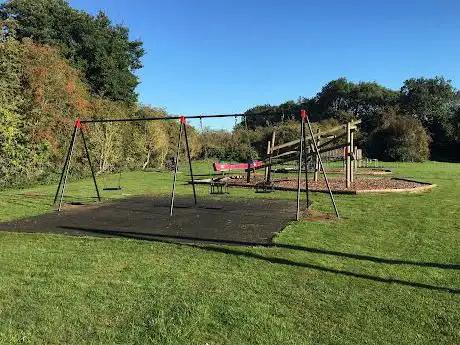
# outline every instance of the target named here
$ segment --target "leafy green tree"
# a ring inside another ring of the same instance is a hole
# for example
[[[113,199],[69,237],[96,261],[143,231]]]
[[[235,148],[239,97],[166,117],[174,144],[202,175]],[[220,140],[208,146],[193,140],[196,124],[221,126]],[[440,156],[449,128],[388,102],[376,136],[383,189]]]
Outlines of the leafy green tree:
[[[10,41],[0,43],[0,186],[11,185],[17,181],[23,179],[35,170],[32,164],[32,158],[33,152],[30,148],[27,137],[24,132],[25,121],[21,114],[21,110],[26,101],[22,86],[23,75],[24,71],[23,58],[25,52],[21,44],[15,40],[8,40]]]
[[[167,128],[164,121],[153,121],[151,122],[141,122],[135,125],[140,129],[141,133],[140,140],[142,144],[143,160],[142,169],[145,169],[150,166],[157,167],[163,167],[169,151],[169,140]],[[167,116],[167,112],[163,109],[146,106],[139,106],[134,117],[143,118],[147,118],[154,117],[163,118]]]
[[[429,148],[430,138],[420,120],[406,116],[397,114],[398,108],[390,108],[377,114],[378,120],[378,126],[370,134],[367,143],[367,155],[386,161],[414,161],[419,162],[429,159]]]
[[[459,92],[455,89],[450,81],[439,76],[434,78],[422,78],[406,80],[401,90],[401,108],[407,114],[421,121],[428,130],[432,139],[432,151],[434,158],[446,158],[458,156],[459,154],[453,150],[455,142],[455,109],[459,106],[460,102]]]
[[[108,17],[101,11],[95,17],[83,11],[73,10],[65,0],[11,0],[0,6],[0,15],[8,27],[7,19],[13,18],[16,24],[15,33],[17,39],[28,37],[39,43],[57,47],[74,65],[83,71],[92,91],[95,95],[107,97],[112,100],[134,103],[137,99],[135,88],[139,83],[134,71],[142,67],[141,60],[144,53],[141,40],[129,40],[128,29],[121,25],[113,25]]]
[[[310,111],[314,119],[320,120],[332,118],[342,121],[347,121],[353,118],[357,118],[365,120],[373,116],[375,112],[387,106],[392,106],[398,102],[398,92],[388,89],[374,82],[361,82],[356,84],[349,81],[345,78],[340,78],[327,83],[316,96],[310,106]]]
[[[257,114],[257,116],[247,116],[246,119],[242,118],[240,123],[237,127],[245,128],[246,127],[253,129],[260,126],[267,126],[274,123],[279,122],[281,118],[280,113],[277,106],[273,106],[268,104],[264,105],[259,105],[249,109],[244,114],[252,115]]]

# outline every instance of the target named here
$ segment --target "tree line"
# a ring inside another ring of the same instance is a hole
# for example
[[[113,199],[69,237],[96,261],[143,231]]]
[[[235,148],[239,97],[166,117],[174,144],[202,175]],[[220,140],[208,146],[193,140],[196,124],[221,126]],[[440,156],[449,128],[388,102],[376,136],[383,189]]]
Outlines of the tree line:
[[[262,126],[273,126],[287,119],[299,119],[299,112],[302,108],[308,111],[312,121],[336,120],[342,122],[357,119],[362,119],[359,136],[359,144],[368,156],[391,161],[420,161],[428,159],[455,161],[460,161],[460,92],[453,86],[452,82],[441,77],[432,78],[414,78],[405,80],[400,90],[392,90],[373,82],[364,82],[354,83],[343,78],[328,82],[315,97],[309,98],[301,97],[296,101],[289,101],[276,106],[262,105],[250,108],[247,112],[265,114],[264,118],[254,117],[249,120],[251,128]]]
[[[167,110],[138,104],[135,88],[138,83],[135,71],[141,67],[143,54],[142,41],[130,41],[128,28],[113,24],[103,12],[94,16],[71,8],[65,0],[9,0],[0,7],[0,186],[22,185],[30,183],[53,181],[62,164],[76,116],[85,119],[132,117],[168,117]],[[192,157],[239,161],[263,157],[271,132],[276,129],[278,142],[289,141],[297,138],[300,108],[307,109],[316,126],[326,129],[344,121],[358,118],[362,120],[359,143],[369,157],[388,160],[421,161],[429,158],[459,160],[460,138],[459,93],[448,80],[438,77],[406,80],[399,91],[391,90],[372,82],[353,83],[343,78],[328,82],[315,97],[298,99],[277,105],[260,105],[247,110],[248,114],[257,113],[261,116],[251,116],[231,130],[188,129]],[[171,121],[117,123],[86,125],[88,141],[97,173],[129,169],[161,168],[175,152],[179,123]],[[78,146],[75,152],[74,176],[87,175],[89,171],[84,159],[82,148]]]

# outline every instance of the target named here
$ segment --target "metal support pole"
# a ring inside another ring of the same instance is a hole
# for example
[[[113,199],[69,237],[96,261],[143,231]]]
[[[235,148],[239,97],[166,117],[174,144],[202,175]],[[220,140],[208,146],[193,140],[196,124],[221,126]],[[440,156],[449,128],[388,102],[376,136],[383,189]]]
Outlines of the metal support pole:
[[[171,199],[170,210],[170,217],[172,217],[173,213],[175,194],[177,177],[178,167],[179,163],[180,149],[181,144],[183,127],[183,123],[181,121],[180,126],[179,133],[179,137],[177,147],[176,157],[174,174],[173,183],[173,187]]]
[[[328,189],[331,200],[336,214],[337,218],[340,218],[338,210],[331,190],[327,176],[326,172],[324,168],[322,160],[320,154],[317,155],[317,156],[320,163],[321,169],[323,172],[324,177],[326,185]],[[315,151],[319,153],[318,148],[313,132],[308,116],[306,116],[306,120],[312,139],[313,144],[315,149]]]
[[[185,140],[187,153],[189,165],[190,175],[191,175],[192,185],[194,200],[194,204],[196,207],[197,203],[197,199],[195,186],[194,181],[194,177],[192,168],[191,157],[190,152],[188,139],[186,127],[186,123],[183,123],[183,125]]]
[[[74,133],[70,149],[69,160],[68,158],[67,166],[65,170],[64,180],[63,182],[58,211],[59,212],[61,211],[63,199],[65,193],[65,189],[70,168],[71,161],[73,153],[73,149],[74,149],[77,132],[79,128],[80,124],[78,122],[78,126],[76,123]]]
[[[314,181],[317,182],[318,180],[319,165],[319,161],[317,157],[315,157],[315,168],[314,177]],[[320,129],[317,129],[317,133],[318,139],[317,144],[319,147],[320,143]],[[319,152],[316,153],[319,155]]]
[[[309,150],[306,137],[305,128],[305,123],[306,122],[302,121],[302,126],[303,126],[302,130],[303,134],[303,140],[305,144],[304,162],[305,176],[306,200],[307,211],[309,209],[310,205],[309,186],[308,175],[308,156]]]
[[[300,218],[300,198],[301,182],[300,184],[301,176],[301,169],[303,154],[303,150],[304,130],[304,121],[302,118],[301,122],[300,135],[300,147],[299,151],[298,168],[298,172],[297,191],[296,218],[297,222]]]
[[[62,183],[67,165],[69,161],[70,153],[74,143],[76,135],[77,127],[75,126],[69,143],[69,147],[66,155],[65,162],[63,166],[57,190],[54,198],[53,205],[57,203],[56,202],[58,198]]]
[[[84,129],[80,129],[80,131],[84,147],[85,152],[87,157],[88,163],[90,167],[93,181],[97,195],[98,201],[101,201],[100,195],[98,187],[94,170],[92,164],[89,151],[87,146],[86,141],[83,130]],[[120,177],[119,179],[119,186],[120,184]]]

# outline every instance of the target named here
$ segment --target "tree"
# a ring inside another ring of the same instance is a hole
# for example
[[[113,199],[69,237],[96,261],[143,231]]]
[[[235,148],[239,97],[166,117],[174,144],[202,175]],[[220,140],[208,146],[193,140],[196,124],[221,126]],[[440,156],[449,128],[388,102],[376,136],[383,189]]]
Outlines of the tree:
[[[138,126],[142,132],[141,134],[142,150],[144,154],[144,160],[142,165],[142,169],[146,169],[150,165],[157,167],[163,167],[168,154],[169,146],[169,140],[167,128],[164,121],[152,121],[150,122],[141,122]],[[156,117],[163,118],[167,116],[167,113],[164,109],[147,106],[140,106],[136,112],[135,117],[142,118],[147,118]]]
[[[273,106],[268,104],[264,105],[259,105],[251,108],[246,111],[245,114],[252,115],[257,114],[257,116],[247,116],[245,120],[244,117],[238,127],[246,127],[253,129],[260,126],[266,126],[280,121],[281,115],[279,111],[277,106]]]
[[[374,82],[361,82],[356,84],[347,80],[346,78],[340,78],[327,83],[316,96],[311,104],[311,111],[313,118],[319,120],[333,118],[342,121],[348,121],[354,118],[365,120],[372,116],[377,111],[387,106],[393,106],[398,100],[398,92],[386,88]]]
[[[24,50],[23,59],[23,88],[29,103],[22,107],[22,112],[27,121],[25,130],[28,134],[30,142],[34,144],[44,141],[48,142],[55,155],[60,156],[63,138],[67,138],[68,130],[73,124],[76,117],[89,117],[90,97],[87,87],[82,80],[81,72],[71,66],[69,62],[60,55],[57,49],[37,44],[28,39],[23,39],[22,45]]]
[[[11,0],[0,6],[0,18],[8,25],[7,19],[15,19],[15,34],[18,40],[26,37],[31,38],[36,42],[56,47],[77,67],[83,71],[94,95],[107,97],[112,100],[133,103],[138,99],[134,89],[138,84],[138,79],[133,72],[142,67],[141,59],[144,54],[141,40],[130,41],[128,36],[129,30],[121,25],[113,25],[107,16],[102,12],[95,16],[71,8],[65,0]]]
[[[125,166],[123,150],[123,139],[124,127],[113,123],[96,123],[86,127],[88,127],[90,151],[96,156],[94,164],[98,166],[97,173],[109,172],[119,170]],[[101,98],[95,98],[91,103],[91,112],[95,114],[94,118],[119,118],[123,117],[131,110],[123,104],[111,101]]]
[[[401,108],[408,115],[420,120],[430,133],[432,140],[432,151],[434,158],[446,158],[453,157],[458,154],[453,150],[454,146],[455,124],[455,109],[459,106],[460,102],[459,92],[452,86],[452,82],[441,77],[434,78],[422,78],[406,80],[401,90]]]
[[[367,155],[386,161],[414,161],[419,162],[429,159],[429,148],[430,138],[423,126],[420,120],[402,115],[397,114],[398,108],[390,108],[377,114],[378,120],[378,126],[370,134],[366,146]]]
[[[17,41],[13,39],[0,43],[0,186],[8,185],[12,185],[22,180],[28,179],[32,179],[37,176],[42,172],[39,165],[40,160],[36,155],[42,150],[47,148],[41,144],[37,145],[33,148],[26,134],[25,127],[27,122],[22,113],[27,100],[23,87],[24,73],[24,57],[26,53],[24,47]]]

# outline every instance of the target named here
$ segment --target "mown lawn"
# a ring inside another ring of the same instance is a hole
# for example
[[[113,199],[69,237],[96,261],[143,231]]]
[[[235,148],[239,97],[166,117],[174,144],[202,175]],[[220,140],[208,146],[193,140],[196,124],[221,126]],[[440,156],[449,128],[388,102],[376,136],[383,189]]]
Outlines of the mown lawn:
[[[225,344],[459,344],[460,337],[460,164],[428,163],[420,164],[395,164],[391,167],[396,176],[409,177],[435,183],[439,186],[431,192],[421,194],[336,196],[343,220],[331,222],[302,222],[290,224],[275,240],[276,246],[269,248],[254,248],[230,246],[173,244],[122,239],[93,238],[46,234],[0,233],[0,343],[5,344]],[[0,221],[8,220],[52,211],[51,201],[55,186],[39,186],[31,189],[0,191]],[[170,193],[171,174],[145,172],[124,174],[122,178],[123,192],[104,192],[105,196],[120,197],[145,193]],[[89,179],[69,185],[69,198],[86,200],[93,195]],[[329,201],[324,194],[314,194],[314,209],[331,212]],[[261,197],[250,190],[232,190],[228,198]],[[294,201],[293,194],[277,192],[268,196]],[[116,185],[116,175],[101,180],[101,186]],[[178,194],[190,193],[190,188],[179,184]],[[199,196],[206,197],[207,190],[200,187]],[[205,173],[209,167],[201,165],[197,169]]]

